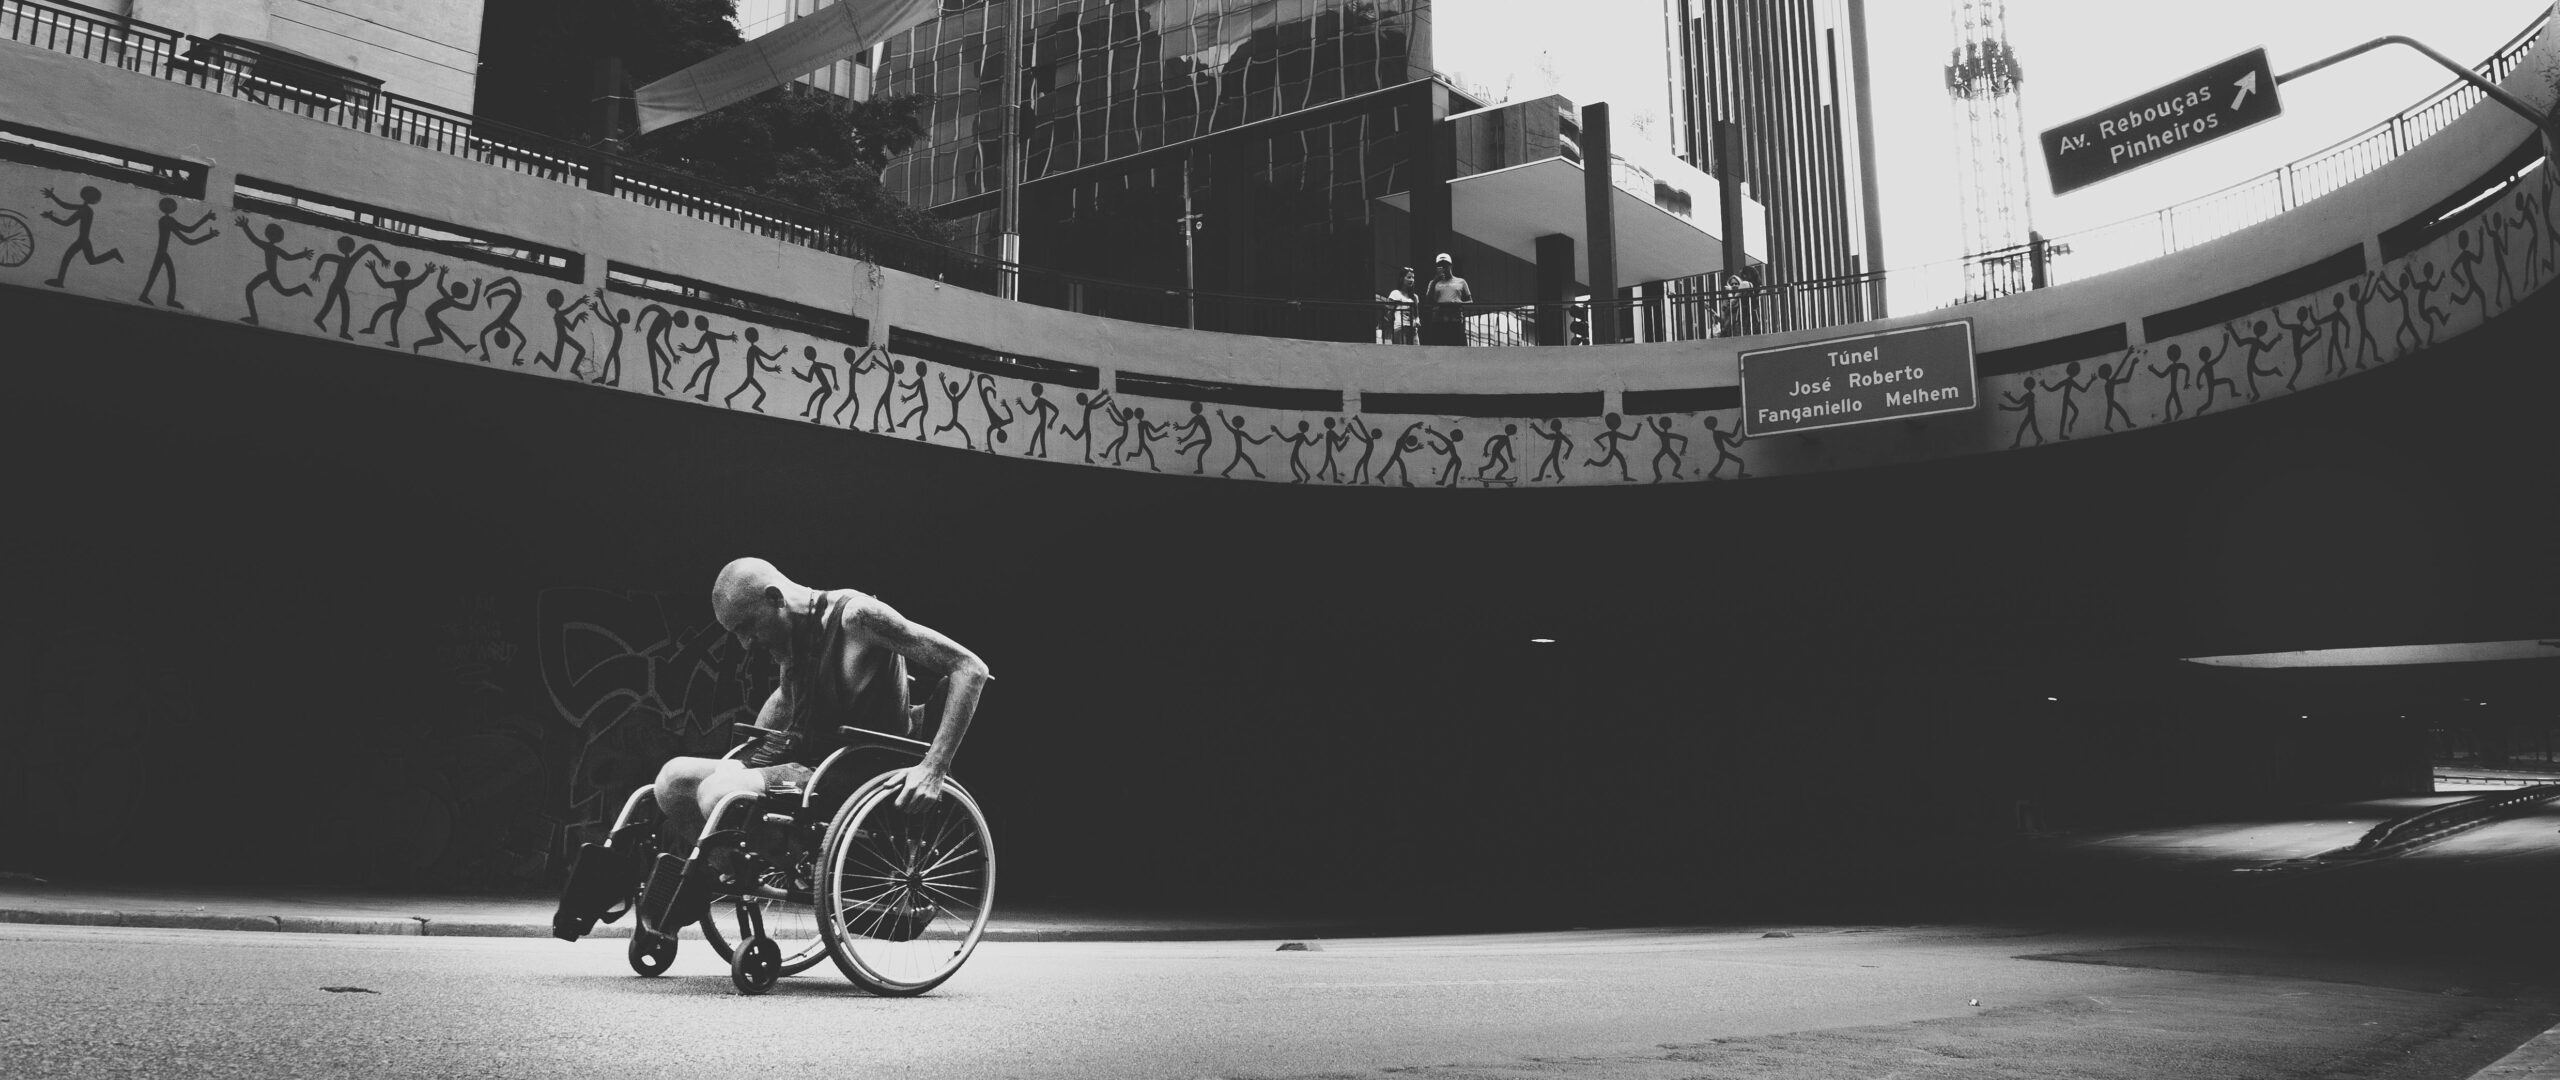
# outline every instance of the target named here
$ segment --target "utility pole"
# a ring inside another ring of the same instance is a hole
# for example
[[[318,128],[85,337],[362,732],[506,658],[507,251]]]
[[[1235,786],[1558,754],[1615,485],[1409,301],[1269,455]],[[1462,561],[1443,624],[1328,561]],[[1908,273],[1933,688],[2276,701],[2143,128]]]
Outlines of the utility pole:
[[[1029,60],[1024,51],[1025,12],[1030,0],[1008,0],[1007,58],[1001,86],[1003,115],[1002,132],[1004,150],[999,202],[999,296],[1011,300],[1019,300],[1021,251],[1020,173],[1024,163],[1019,125],[1022,109],[1023,73]]]
[[[1186,155],[1182,164],[1183,213],[1180,220],[1185,256],[1185,282],[1186,328],[1197,329],[1196,312],[1196,257],[1194,236],[1200,227],[1202,217],[1194,210],[1192,192],[1192,169],[1190,156]]]

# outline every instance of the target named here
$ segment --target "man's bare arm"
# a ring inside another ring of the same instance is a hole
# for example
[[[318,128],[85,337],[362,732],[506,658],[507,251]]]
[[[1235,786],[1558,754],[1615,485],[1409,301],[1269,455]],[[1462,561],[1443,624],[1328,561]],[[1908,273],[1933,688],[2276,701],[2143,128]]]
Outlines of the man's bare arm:
[[[902,807],[915,798],[933,799],[939,796],[940,786],[971,723],[978,701],[991,674],[982,659],[949,637],[904,617],[886,604],[872,600],[849,614],[853,632],[931,670],[942,672],[945,679],[944,704],[935,735],[920,764],[911,771],[898,801]]]

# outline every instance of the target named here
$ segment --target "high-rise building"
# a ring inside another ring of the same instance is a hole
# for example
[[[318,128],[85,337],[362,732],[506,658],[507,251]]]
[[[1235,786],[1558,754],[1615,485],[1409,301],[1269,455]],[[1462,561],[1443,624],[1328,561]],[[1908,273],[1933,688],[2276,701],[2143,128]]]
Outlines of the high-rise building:
[[[1762,283],[1815,281],[1860,274],[1883,268],[1868,90],[1863,0],[1664,0],[1673,69],[1672,141],[1680,157],[1717,176],[1737,175],[1768,212],[1768,266]],[[1835,295],[1849,303],[1873,293],[1845,289]]]
[[[1567,85],[1583,102],[1559,94],[1558,72],[1625,65],[1624,56],[1665,57],[1659,0],[1622,0],[1571,7],[1476,0],[947,0],[945,16],[888,41],[877,73],[880,92],[931,94],[928,139],[885,170],[887,188],[953,222],[962,243],[995,255],[1003,222],[1007,70],[1016,72],[1021,261],[1031,269],[1205,292],[1367,302],[1410,266],[1427,279],[1434,254],[1451,252],[1480,299],[1526,304],[1591,281],[1587,212],[1584,106],[1613,92]],[[1765,226],[1758,198],[1742,200],[1738,223],[1723,219],[1717,180],[1677,157],[1659,121],[1671,72],[1639,72],[1611,105],[1609,172],[1617,203],[1615,281],[1636,287],[1723,267],[1731,233],[1736,261],[1759,266]],[[1637,41],[1598,41],[1593,27],[1631,27]],[[1606,49],[1588,58],[1555,55],[1562,48]],[[1544,36],[1522,18],[1559,20]]]

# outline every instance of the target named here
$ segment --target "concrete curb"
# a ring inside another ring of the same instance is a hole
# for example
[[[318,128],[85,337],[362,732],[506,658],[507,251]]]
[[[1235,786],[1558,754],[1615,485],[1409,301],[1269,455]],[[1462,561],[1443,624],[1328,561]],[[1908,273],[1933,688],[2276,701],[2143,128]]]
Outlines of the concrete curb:
[[[417,917],[349,917],[273,916],[142,910],[0,908],[0,923],[138,928],[441,937],[550,938],[549,924],[486,920]],[[1031,942],[1150,942],[1321,939],[1425,931],[1377,929],[1363,930],[1342,926],[1125,927],[1009,926],[990,925],[984,940]],[[616,924],[599,925],[583,939],[627,939],[632,931],[628,920]],[[698,938],[698,932],[688,928],[685,938]]]
[[[2501,1059],[2473,1075],[2472,1080],[2560,1080],[2560,1028],[2555,1028],[2534,1038]]]

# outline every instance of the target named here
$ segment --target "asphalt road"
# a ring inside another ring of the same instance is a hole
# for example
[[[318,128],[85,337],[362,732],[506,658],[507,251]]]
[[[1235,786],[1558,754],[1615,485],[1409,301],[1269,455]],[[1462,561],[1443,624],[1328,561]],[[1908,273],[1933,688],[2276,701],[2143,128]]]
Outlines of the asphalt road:
[[[999,1077],[1318,1077],[1935,1078],[2463,1078],[2560,1019],[2560,979],[2520,964],[2231,933],[2099,933],[1971,926],[1844,929],[1595,932],[1322,941],[1316,951],[1277,951],[1275,941],[1184,943],[987,943],[954,981],[924,999],[868,998],[823,966],[757,999],[737,996],[709,950],[692,942],[666,978],[631,976],[616,942],[350,936],[0,925],[0,1072],[12,1077],[705,1077],[816,1069],[816,1075],[971,1080]]]

